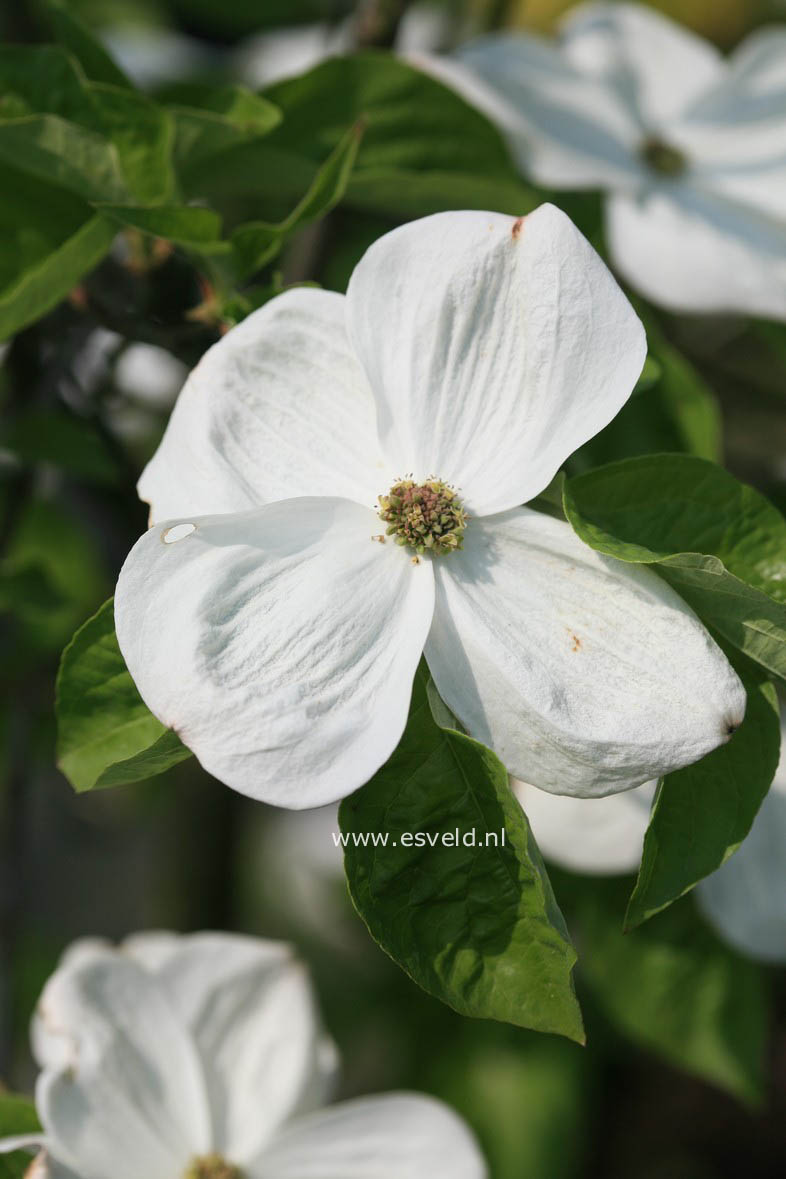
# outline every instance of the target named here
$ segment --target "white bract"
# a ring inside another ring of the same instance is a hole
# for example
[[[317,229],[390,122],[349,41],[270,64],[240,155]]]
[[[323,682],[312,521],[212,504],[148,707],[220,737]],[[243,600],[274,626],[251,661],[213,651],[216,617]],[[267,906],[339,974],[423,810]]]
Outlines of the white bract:
[[[642,368],[646,347],[642,326],[603,263],[565,215],[548,204],[524,219],[474,211],[439,214],[396,229],[371,246],[355,270],[346,296],[314,289],[292,289],[258,310],[208,352],[184,386],[161,446],[140,480],[140,495],[151,503],[153,525],[129,555],[118,582],[115,603],[118,641],[144,701],[220,780],[249,795],[292,808],[318,806],[352,793],[389,758],[404,731],[415,670],[424,651],[439,694],[472,735],[493,748],[513,774],[546,790],[581,795],[620,791],[697,759],[726,740],[742,720],[746,695],[735,673],[688,606],[654,572],[596,554],[564,522],[520,506],[544,489],[567,456],[609,422],[627,399]]]
[[[738,850],[719,869],[696,885],[695,896],[700,909],[723,938],[747,955],[766,961],[786,963],[786,728],[781,735],[781,759],[776,775],[748,834]],[[514,790],[530,822],[539,847],[546,859],[572,871],[605,876],[637,871],[656,783],[648,783],[627,793],[597,799],[557,798],[524,783],[513,781]]]
[[[34,1172],[38,1179],[286,1179],[469,1179],[484,1179],[487,1170],[467,1126],[442,1103],[422,1095],[397,1093],[349,1101],[322,1109],[337,1066],[334,1046],[321,1029],[307,974],[286,945],[214,932],[187,936],[160,933],[136,935],[117,950],[99,942],[77,942],[46,985],[32,1024],[33,1050],[41,1070],[35,1100],[44,1133],[0,1141],[0,1152],[23,1147],[41,1149]]]
[[[486,112],[503,130],[524,173],[554,188],[604,189],[607,242],[616,267],[629,282],[650,299],[668,308],[699,312],[740,312],[786,318],[786,28],[757,30],[727,59],[712,45],[648,7],[621,3],[581,5],[564,20],[557,43],[521,33],[496,33],[464,46],[455,62],[437,59],[421,63]]]

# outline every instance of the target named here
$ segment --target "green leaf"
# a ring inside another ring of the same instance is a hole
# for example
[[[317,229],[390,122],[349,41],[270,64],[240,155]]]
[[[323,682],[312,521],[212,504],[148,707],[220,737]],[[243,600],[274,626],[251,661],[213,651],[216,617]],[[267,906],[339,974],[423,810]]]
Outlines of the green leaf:
[[[696,763],[666,776],[659,787],[645,839],[638,879],[629,902],[625,920],[627,930],[637,926],[689,891],[697,882],[717,869],[738,847],[747,834],[772,781],[778,762],[780,746],[780,724],[777,697],[772,685],[755,666],[738,659],[734,661],[748,693],[745,720],[731,740]]]
[[[109,141],[102,135],[54,115],[31,115],[23,118],[0,121],[0,160],[77,194],[88,200],[122,201],[127,191],[117,155]]]
[[[320,284],[307,282],[292,284],[285,286],[282,281],[282,276],[280,272],[274,272],[270,282],[256,286],[246,287],[242,293],[236,293],[222,302],[221,309],[222,320],[234,324],[240,322],[253,311],[262,306],[271,299],[288,290],[298,287],[318,287]]]
[[[53,45],[37,46],[10,44],[0,44],[0,88],[6,95],[13,95],[18,102],[21,98],[31,113],[56,115],[64,119],[98,130],[95,102],[88,88],[87,81],[77,61],[61,47]]]
[[[127,191],[132,201],[144,204],[171,202],[175,187],[173,160],[175,129],[170,114],[143,94],[103,83],[91,83],[88,88],[95,102],[99,127],[116,152]],[[116,198],[107,194],[94,199],[123,202],[124,196]]]
[[[762,495],[713,463],[695,457],[675,454],[646,456],[613,463],[566,481],[564,493],[565,514],[579,536],[594,549],[628,562],[657,564],[658,571],[704,619],[731,643],[772,672],[786,679],[786,519]]]
[[[761,968],[725,947],[701,920],[688,896],[631,934],[622,934],[619,918],[628,881],[577,878],[565,879],[574,896],[571,926],[582,945],[581,975],[609,1020],[628,1037],[676,1066],[718,1086],[752,1105],[762,1101],[765,1077],[765,1052],[768,1023],[768,997]],[[558,880],[558,894],[571,912],[562,881]]]
[[[88,81],[77,62],[59,47],[6,46],[0,48],[0,83],[14,98],[6,113],[0,106],[0,153],[18,168],[49,179],[92,200],[114,202],[135,201],[141,203],[163,202],[172,196],[174,181],[172,162],[174,127],[169,113],[145,95],[118,85]],[[21,100],[29,110],[25,117],[2,118],[3,113],[18,115]]]
[[[159,775],[192,755],[172,730],[164,730],[160,737],[145,749],[130,757],[107,766],[95,781],[94,788],[101,788],[128,784]]]
[[[665,415],[676,435],[677,449],[713,461],[719,461],[722,453],[722,421],[720,409],[715,395],[692,364],[657,329],[651,318],[647,317],[645,321],[649,343],[660,370],[660,377],[653,385]]]
[[[92,81],[103,82],[133,89],[132,83],[114,61],[101,43],[95,38],[81,21],[77,19],[62,0],[47,0],[46,9],[55,39],[67,48],[79,62],[86,76]]]
[[[174,156],[178,172],[185,186],[189,187],[193,171],[208,165],[214,157],[232,147],[254,141],[269,134],[281,122],[281,113],[275,105],[266,99],[240,86],[228,86],[217,89],[190,86],[178,88],[178,101],[167,108],[175,125],[175,141]]]
[[[569,461],[572,473],[631,456],[662,451],[684,452],[715,461],[720,460],[722,449],[722,426],[720,410],[714,394],[688,360],[663,338],[649,321],[645,319],[650,349],[644,370],[632,395],[609,425],[581,448]]]
[[[160,206],[149,208],[130,206],[102,204],[97,207],[101,213],[125,226],[130,226],[150,235],[167,239],[175,243],[199,249],[221,245],[221,218],[217,213],[205,208],[186,206]]]
[[[77,791],[82,792],[99,787],[141,780],[160,773],[190,756],[190,751],[150,713],[142,701],[126,667],[115,637],[113,603],[111,598],[76,633],[63,654],[57,680],[56,709],[58,728],[58,766]]]
[[[22,618],[34,620],[41,615],[60,608],[63,604],[63,598],[42,565],[37,563],[27,563],[19,566],[5,558],[0,564],[0,611],[8,611]]]
[[[71,193],[47,184],[7,166],[4,170],[4,181],[0,188],[0,231],[5,247],[0,256],[0,340],[6,338],[43,315],[59,302],[84,275],[97,264],[108,250],[116,233],[116,227],[108,220],[94,214],[90,207]]]
[[[33,653],[43,652],[47,661],[67,643],[77,626],[106,598],[110,583],[104,566],[105,554],[99,551],[89,523],[78,506],[65,502],[62,495],[53,500],[39,496],[29,499],[22,509],[8,547],[8,564],[18,570],[32,565],[40,568],[60,601],[59,606],[51,602],[45,611],[23,617],[24,625],[17,627],[17,639],[28,665]]]
[[[191,83],[182,83],[170,89],[174,108],[181,111],[211,113],[236,130],[252,136],[265,135],[281,122],[281,113],[273,103],[242,85],[232,84],[219,87],[212,87]]]
[[[426,696],[427,673],[421,669],[416,676],[408,725],[398,749],[372,780],[340,805],[339,822],[346,839],[345,866],[352,900],[376,941],[421,986],[463,1015],[496,1019],[539,1030],[559,1033],[583,1043],[581,1018],[570,975],[576,958],[525,816],[509,789],[506,770],[491,752],[465,735],[442,729],[433,721]],[[389,838],[386,846],[361,845],[366,834]],[[478,846],[464,846],[472,831]],[[426,846],[409,846],[417,836]]]
[[[31,409],[14,418],[0,434],[1,444],[24,462],[48,462],[82,480],[103,485],[112,485],[118,483],[118,470],[115,461],[107,450],[102,438],[85,419],[57,410]]]
[[[348,130],[318,172],[307,192],[288,217],[278,224],[259,222],[248,223],[236,229],[231,238],[239,263],[241,274],[247,276],[267,263],[279,252],[286,240],[296,232],[324,215],[337,204],[345,192],[357,155],[363,132],[363,124],[359,122]]]
[[[382,53],[368,52],[325,61],[309,72],[273,85],[265,94],[284,113],[281,125],[263,141],[228,149],[220,158],[220,166],[193,169],[188,183],[202,195],[227,196],[242,192],[276,204],[283,217],[309,183],[328,152],[336,148],[347,128],[364,118],[366,130],[346,192],[345,203],[400,220],[446,209],[465,208],[488,209],[519,215],[533,208],[538,199],[520,178],[499,132],[477,111],[454,92],[400,60]]]
[[[40,1132],[42,1128],[36,1112],[34,1103],[26,1097],[5,1092],[0,1094],[0,1137],[9,1137],[21,1134],[34,1134]],[[32,1157],[29,1151],[15,1151],[7,1154],[0,1154],[0,1179],[23,1179],[31,1164]]]
[[[475,1025],[466,1020],[449,1038],[445,1038],[430,1064],[437,1094],[468,1121],[477,1135],[493,1179],[576,1179],[581,1174],[592,1076],[585,1053],[561,1038],[530,1035],[501,1025]]]

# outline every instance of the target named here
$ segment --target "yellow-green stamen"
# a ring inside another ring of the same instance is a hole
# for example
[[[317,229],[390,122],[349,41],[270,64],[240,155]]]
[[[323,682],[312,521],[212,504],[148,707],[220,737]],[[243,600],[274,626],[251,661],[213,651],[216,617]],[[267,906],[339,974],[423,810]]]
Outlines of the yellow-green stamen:
[[[183,1175],[183,1179],[242,1179],[241,1171],[217,1154],[208,1155],[194,1158],[191,1162]]]
[[[398,545],[405,545],[418,554],[443,555],[462,548],[467,516],[455,490],[440,480],[430,479],[419,485],[411,479],[403,479],[394,484],[389,493],[379,497],[379,516],[388,526],[386,532]]]
[[[685,155],[677,148],[657,137],[649,137],[641,147],[641,157],[652,170],[664,176],[673,177],[680,175],[685,170],[687,163]]]

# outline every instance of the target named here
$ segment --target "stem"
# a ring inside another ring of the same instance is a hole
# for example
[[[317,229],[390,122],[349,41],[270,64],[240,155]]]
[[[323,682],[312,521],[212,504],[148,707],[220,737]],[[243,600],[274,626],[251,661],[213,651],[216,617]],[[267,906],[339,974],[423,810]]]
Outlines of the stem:
[[[371,48],[389,49],[393,47],[403,17],[408,5],[408,0],[361,0],[356,16],[355,33],[356,46],[360,49]]]

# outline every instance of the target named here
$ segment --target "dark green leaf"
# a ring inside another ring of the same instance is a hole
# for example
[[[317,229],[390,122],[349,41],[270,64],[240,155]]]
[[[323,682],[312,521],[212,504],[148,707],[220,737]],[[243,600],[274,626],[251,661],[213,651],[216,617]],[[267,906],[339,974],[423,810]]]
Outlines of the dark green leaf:
[[[241,226],[233,234],[231,240],[237,254],[241,275],[251,274],[275,257],[289,237],[326,213],[337,204],[345,192],[356,158],[363,132],[363,125],[359,123],[349,129],[320,169],[305,195],[288,216],[278,224],[255,222]]]
[[[20,617],[34,619],[38,616],[60,608],[63,603],[63,598],[43,567],[36,563],[17,565],[6,559],[0,563],[0,610],[11,612]]]
[[[650,351],[641,377],[633,394],[608,426],[581,448],[569,462],[572,473],[631,456],[659,451],[683,452],[716,461],[721,457],[721,417],[716,398],[699,374],[681,354],[659,334],[653,325],[646,321]]]
[[[245,288],[242,293],[237,293],[223,301],[221,309],[222,318],[225,322],[234,323],[240,322],[249,314],[286,290],[293,289],[297,286],[312,287],[320,286],[315,283],[307,283],[291,284],[285,287],[282,281],[282,276],[280,272],[274,272],[271,282],[257,286]]]
[[[255,136],[268,134],[281,120],[281,113],[273,103],[243,86],[235,84],[218,87],[212,87],[191,83],[181,83],[169,91],[173,107],[178,111],[205,112],[216,115],[236,130]]]
[[[700,919],[689,896],[629,935],[621,933],[620,918],[628,881],[564,878],[573,895],[573,910],[560,880],[559,893],[569,913],[571,926],[582,945],[581,975],[609,1020],[629,1038],[674,1064],[753,1104],[762,1101],[768,1014],[768,997],[761,968],[725,947]]]
[[[101,83],[92,83],[89,88],[95,102],[99,127],[117,153],[128,196],[135,202],[146,204],[170,202],[174,194],[175,180],[172,158],[175,132],[174,123],[168,112],[141,93]],[[105,194],[93,198],[112,202],[125,200]]]
[[[580,537],[591,547],[624,561],[657,564],[659,574],[669,581],[702,618],[730,642],[772,672],[786,678],[786,519],[762,495],[713,463],[695,457],[675,454],[646,456],[613,463],[566,481],[564,496],[565,514]]]
[[[133,227],[153,236],[165,238],[175,243],[198,248],[220,245],[221,229],[221,217],[211,210],[198,207],[182,206],[158,206],[150,208],[103,204],[98,207],[100,212],[124,225]]]
[[[58,766],[79,793],[102,786],[138,781],[160,773],[190,756],[190,751],[146,709],[127,670],[115,636],[113,602],[110,598],[76,633],[63,654],[57,681],[56,708],[58,727]]]
[[[77,61],[59,45],[38,46],[7,44],[0,46],[0,88],[4,93],[23,100],[30,113],[57,115],[61,118],[97,130],[97,114],[94,99],[89,90],[86,78]],[[4,110],[0,106],[0,118]]]
[[[122,200],[127,193],[117,155],[109,141],[100,134],[52,115],[32,115],[23,118],[0,121],[0,160],[89,200]]]
[[[0,231],[4,244],[0,260],[0,339],[6,338],[43,315],[68,294],[71,289],[108,251],[117,229],[108,220],[94,214],[89,206],[71,193],[47,184],[7,166],[0,189]]]
[[[40,568],[60,601],[56,606],[53,601],[44,611],[23,615],[23,625],[16,628],[18,641],[28,664],[33,652],[46,651],[46,658],[62,649],[80,623],[106,596],[111,583],[103,564],[104,556],[91,533],[90,523],[80,509],[62,501],[34,497],[23,506],[8,548],[8,565],[16,570],[32,566]]]
[[[478,1137],[494,1179],[579,1179],[581,1167],[592,1077],[585,1052],[561,1038],[529,1035],[504,1026],[476,1025],[466,1021],[451,1037],[444,1040],[431,1063],[438,1094],[469,1122]]]
[[[6,111],[0,106],[0,152],[18,168],[49,179],[95,201],[152,203],[165,201],[172,196],[174,180],[172,165],[174,127],[169,113],[145,95],[118,85],[88,81],[77,62],[58,46],[39,47],[13,46],[0,47],[0,83],[14,99]],[[24,118],[8,118],[9,114],[18,116],[20,100],[29,110]]]
[[[55,39],[68,49],[79,62],[87,78],[93,81],[109,83],[118,86],[133,88],[128,78],[116,64],[104,47],[90,32],[62,0],[47,0],[46,6]]]
[[[218,89],[190,86],[179,88],[178,102],[168,108],[175,125],[175,158],[178,171],[188,188],[193,171],[208,165],[212,158],[234,146],[254,141],[267,135],[281,120],[281,113],[275,105],[264,98],[238,86],[229,86]]]
[[[698,881],[718,868],[738,847],[748,833],[777,769],[780,744],[779,704],[773,687],[755,666],[738,658],[735,663],[747,690],[748,700],[744,722],[728,743],[695,763],[666,776],[659,788],[646,835],[638,878],[629,902],[625,922],[628,929],[639,925],[691,889]]]
[[[33,1101],[23,1096],[2,1092],[0,1096],[0,1137],[10,1137],[22,1134],[34,1134],[42,1131]],[[22,1179],[30,1167],[32,1158],[29,1151],[15,1151],[7,1154],[0,1154],[0,1179]]]
[[[534,207],[538,200],[520,178],[498,131],[480,113],[440,83],[394,57],[380,53],[367,52],[327,61],[309,72],[274,85],[265,93],[284,115],[281,125],[263,142],[231,148],[221,156],[219,168],[208,165],[189,174],[189,185],[203,195],[227,196],[241,191],[277,205],[283,217],[312,179],[327,153],[335,148],[348,127],[364,118],[367,128],[346,193],[345,203],[400,220],[446,209],[465,208],[491,209],[518,215]]]
[[[87,420],[59,411],[40,410],[28,411],[16,417],[0,435],[4,447],[25,462],[48,462],[79,478],[91,482],[110,485],[118,481],[117,465],[107,450],[102,438]]]
[[[721,459],[722,445],[722,423],[720,410],[716,397],[699,373],[681,353],[662,336],[650,319],[646,319],[646,326],[649,343],[660,370],[660,376],[653,386],[665,414],[675,433],[679,449],[691,454],[714,461]]]
[[[465,735],[442,729],[433,721],[426,696],[427,673],[421,669],[416,676],[408,726],[396,752],[372,780],[340,805],[339,822],[346,836],[345,865],[352,900],[373,936],[418,984],[464,1015],[491,1018],[584,1041],[581,1018],[570,975],[576,958],[526,818],[510,791],[505,768],[491,752]],[[389,837],[387,847],[354,845],[351,837],[369,834]],[[409,846],[416,834],[426,846]],[[473,836],[479,846],[464,846]],[[443,845],[443,836],[459,846]]]

